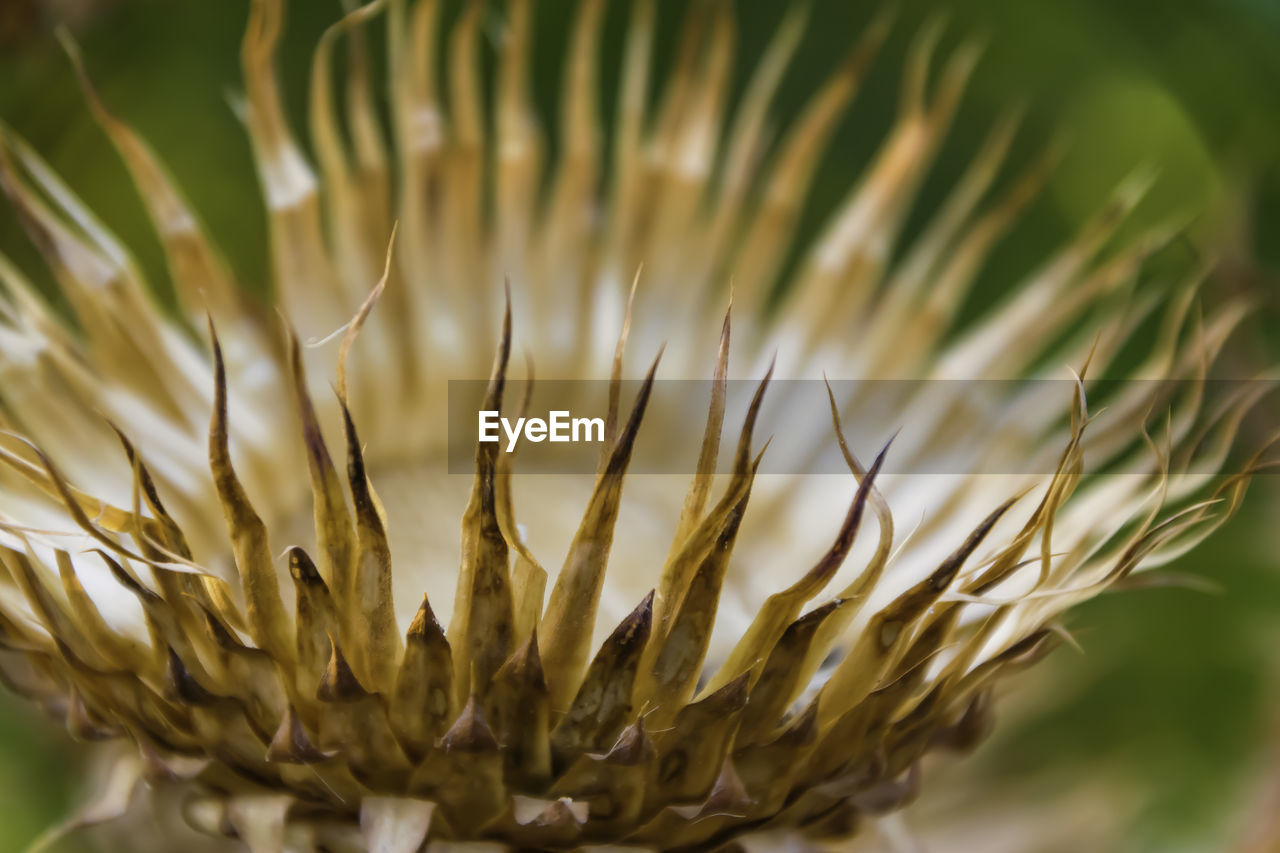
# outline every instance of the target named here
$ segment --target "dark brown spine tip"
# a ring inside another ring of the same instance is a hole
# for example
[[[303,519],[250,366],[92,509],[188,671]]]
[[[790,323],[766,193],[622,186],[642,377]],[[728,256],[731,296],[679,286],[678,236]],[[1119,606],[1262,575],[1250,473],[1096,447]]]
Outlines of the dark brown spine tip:
[[[876,457],[871,467],[861,479],[836,540],[829,553],[828,562],[833,571],[842,564],[852,546],[860,527],[868,500],[893,439],[891,438]],[[842,448],[845,440],[840,436]]]
[[[832,613],[846,605],[852,598],[835,598],[817,607],[810,611],[801,618],[809,618],[824,619]]]
[[[850,599],[842,598],[837,598],[823,604],[811,610],[794,621],[786,630],[786,634],[798,634],[812,632],[828,617],[843,606]]]
[[[433,613],[426,594],[407,632],[406,637],[406,642],[422,642],[438,640],[444,640],[444,632]]]
[[[447,752],[479,753],[484,752],[496,752],[500,749],[496,737],[484,717],[475,695],[473,693],[461,713],[440,741],[440,746]]]
[[[296,583],[311,587],[326,587],[325,583],[311,558],[302,548],[294,546],[288,549],[288,564],[290,575]]]
[[[354,420],[346,401],[340,399],[340,406],[343,416],[348,455],[347,474],[354,505],[358,516],[365,523],[381,532],[382,522],[377,512],[367,476],[364,457]]]
[[[696,704],[709,711],[721,714],[730,714],[742,709],[746,703],[748,696],[752,670],[747,670]]]
[[[294,764],[312,764],[321,762],[329,758],[326,754],[315,747],[302,725],[294,706],[290,704],[269,746],[266,757],[271,762]]]
[[[360,683],[351,669],[338,643],[331,639],[331,656],[317,690],[317,699],[324,702],[337,703],[348,703],[358,701],[370,695]]]
[[[900,432],[899,429],[887,440],[875,458],[871,467],[861,479],[855,498],[855,507],[864,503],[881,470],[890,448]],[[856,472],[860,467],[850,451],[842,429],[839,408],[829,381],[824,375],[824,383],[826,388],[833,426],[841,450],[850,468]]]
[[[500,410],[503,397],[510,358],[512,339],[512,314],[509,288],[508,287],[499,342],[485,398],[485,409]]]
[[[1008,500],[987,516],[969,536],[959,549],[948,558],[928,579],[929,586],[936,592],[941,592],[947,588],[967,559],[978,547],[1002,517],[1017,502],[1018,496]]]
[[[170,647],[168,651],[168,661],[166,669],[167,686],[172,695],[181,703],[196,706],[206,706],[215,703],[218,697],[202,686],[190,672],[175,651]]]
[[[647,642],[650,634],[652,622],[655,591],[651,589],[644,598],[630,614],[624,618],[614,630],[606,641],[605,647],[620,646],[624,647],[641,646]]]
[[[627,422],[617,442],[612,449],[605,473],[618,475],[624,472],[630,460],[633,447],[650,399],[658,368],[665,348],[665,344],[660,350],[652,363],[638,392]]]
[[[107,425],[117,437],[122,446],[131,467],[136,467],[139,484],[146,499],[163,514],[164,508],[152,478],[147,468],[138,457],[134,446],[122,429],[108,418]]]
[[[221,358],[221,348],[214,321],[210,313],[206,310],[206,323],[210,340],[215,358],[216,360]]]
[[[622,766],[635,766],[652,761],[656,754],[655,747],[644,726],[642,717],[622,731],[615,743],[603,759],[606,763]]]
[[[744,422],[735,456],[735,473],[746,474],[751,462],[751,455],[750,450],[752,437],[767,389],[771,381],[776,364],[776,351],[765,375],[757,387],[750,404]]]
[[[873,482],[880,472],[889,451],[898,434],[897,432],[888,439],[877,454],[870,469],[864,479],[866,481]]]
[[[538,646],[536,626],[531,632],[524,644],[514,652],[508,662],[512,674],[519,680],[529,684],[539,690],[546,690],[546,683]]]
[[[100,549],[93,550],[104,561],[115,580],[144,602],[150,602],[154,603],[163,601],[161,596],[141,584],[135,577],[125,570],[123,566],[106,552]]]
[[[709,817],[715,815],[746,815],[755,803],[748,793],[730,758],[726,757],[720,773],[708,797],[699,813]]]
[[[237,651],[243,649],[244,645],[229,630],[214,613],[202,605],[203,612],[206,629],[219,648],[228,651]]]

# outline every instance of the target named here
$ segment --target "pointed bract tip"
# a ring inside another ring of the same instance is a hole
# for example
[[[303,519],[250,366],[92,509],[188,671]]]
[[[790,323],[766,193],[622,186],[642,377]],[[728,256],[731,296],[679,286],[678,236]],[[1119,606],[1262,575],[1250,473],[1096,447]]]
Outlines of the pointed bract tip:
[[[625,728],[604,758],[605,763],[623,766],[634,766],[646,763],[652,760],[657,752],[645,728],[642,716]]]
[[[700,707],[720,713],[728,714],[736,712],[745,706],[748,696],[753,668],[742,673],[700,701],[689,707]]]
[[[191,673],[175,650],[169,646],[166,671],[167,686],[174,697],[184,704],[196,706],[207,706],[215,703],[218,697],[202,686]]]
[[[299,584],[315,587],[324,587],[325,583],[314,563],[309,556],[301,547],[291,546],[287,551],[288,568],[292,579]]]
[[[317,690],[317,699],[323,702],[336,703],[346,703],[358,701],[370,695],[352,671],[337,641],[331,637],[331,656]]]
[[[421,641],[431,638],[443,638],[444,633],[435,616],[429,604],[428,597],[424,593],[422,602],[409,628],[406,636],[409,641]]]
[[[440,740],[440,746],[447,752],[462,752],[466,753],[487,752],[498,752],[499,746],[496,737],[483,716],[477,697],[473,694],[453,724]]]
[[[294,705],[290,704],[267,750],[266,760],[270,762],[292,764],[313,764],[326,760],[329,756],[317,748],[305,731]]]
[[[521,646],[515,650],[499,670],[498,677],[505,674],[530,684],[539,689],[545,689],[545,679],[538,644],[536,625]]]

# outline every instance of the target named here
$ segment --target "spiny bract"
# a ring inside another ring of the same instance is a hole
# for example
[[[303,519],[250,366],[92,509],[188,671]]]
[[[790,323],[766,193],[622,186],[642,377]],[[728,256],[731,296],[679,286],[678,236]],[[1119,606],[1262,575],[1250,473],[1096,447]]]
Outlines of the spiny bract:
[[[777,308],[769,308],[820,158],[887,29],[874,23],[788,127],[772,127],[777,90],[806,26],[802,13],[787,13],[732,111],[733,28],[730,2],[694,3],[668,73],[654,73],[655,3],[630,4],[615,116],[607,133],[599,112],[603,0],[582,1],[570,39],[552,163],[529,93],[534,3],[502,3],[491,86],[480,49],[495,19],[479,1],[448,19],[437,0],[377,0],[336,22],[316,48],[310,91],[310,163],[286,121],[273,63],[283,24],[283,0],[254,0],[243,49],[243,108],[269,216],[275,304],[247,297],[157,155],[83,83],[91,109],[133,176],[163,245],[181,310],[159,309],[131,254],[17,136],[2,131],[0,184],[55,277],[75,322],[57,312],[2,258],[0,532],[0,670],[9,686],[60,716],[77,739],[111,741],[107,780],[78,823],[111,818],[151,796],[205,832],[238,838],[257,853],[311,850],[413,851],[433,841],[489,840],[525,849],[619,843],[660,848],[715,847],[750,832],[838,837],[912,797],[922,756],[935,746],[969,746],[983,733],[994,679],[1045,654],[1063,609],[1199,541],[1239,503],[1246,479],[1217,476],[1248,399],[1202,416],[1196,393],[1167,398],[1169,385],[1134,383],[1093,424],[1082,395],[1010,384],[999,427],[966,416],[963,403],[898,409],[858,438],[883,442],[896,419],[923,419],[931,446],[973,458],[975,476],[899,476],[861,463],[841,436],[838,411],[860,415],[854,398],[797,417],[841,446],[848,477],[756,476],[761,446],[752,433],[770,378],[1013,378],[1108,367],[1131,331],[1156,309],[1168,316],[1137,377],[1197,380],[1243,311],[1228,303],[1188,330],[1195,281],[1167,298],[1119,299],[1170,229],[1111,247],[1111,237],[1144,188],[1136,178],[1010,298],[957,337],[952,318],[991,249],[1038,193],[1054,158],[999,180],[1017,120],[1000,121],[920,237],[893,261],[904,219],[955,112],[978,51],[963,44],[932,74],[941,28],[925,27],[907,60],[899,115],[878,156],[789,274]],[[443,474],[446,380],[491,376],[486,408],[501,409],[513,339],[546,377],[621,379],[630,349],[649,359],[667,342],[627,416],[614,409],[597,476],[515,475],[509,455],[480,444],[473,478]],[[738,436],[729,475],[624,477],[656,377],[714,377],[701,453],[718,459],[730,349],[730,281],[736,374],[765,378]],[[376,18],[387,18],[389,140],[377,105],[365,40]],[[1022,474],[980,474],[995,451],[1027,460]],[[1154,409],[1171,415],[1148,448],[1142,421]],[[158,819],[131,841],[171,848]],[[349,50],[339,100],[333,62],[340,46]],[[1105,300],[1125,307],[1103,324],[1092,310]],[[891,506],[920,525],[896,535]],[[552,586],[540,560],[566,555]],[[1082,478],[1085,455],[1112,475]]]

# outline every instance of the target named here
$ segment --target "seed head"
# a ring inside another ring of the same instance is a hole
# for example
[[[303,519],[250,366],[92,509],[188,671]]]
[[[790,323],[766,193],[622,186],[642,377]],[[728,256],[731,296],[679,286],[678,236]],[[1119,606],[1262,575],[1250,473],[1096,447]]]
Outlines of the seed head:
[[[998,182],[1017,119],[1000,120],[924,233],[897,258],[904,220],[951,121],[979,52],[969,43],[954,50],[931,85],[940,29],[926,28],[908,58],[900,113],[878,156],[814,241],[797,241],[799,217],[824,150],[886,31],[877,21],[775,140],[769,118],[806,21],[789,12],[731,111],[732,4],[695,4],[668,74],[653,70],[654,2],[631,4],[614,119],[599,116],[603,0],[583,0],[568,44],[555,159],[550,159],[529,92],[534,5],[506,6],[491,87],[479,62],[484,4],[468,3],[446,34],[435,0],[376,0],[349,13],[323,36],[312,63],[309,158],[286,120],[274,66],[283,0],[255,0],[243,44],[244,114],[268,211],[274,291],[267,305],[248,297],[157,154],[98,98],[76,59],[90,107],[132,175],[164,248],[180,310],[163,311],[126,248],[16,135],[0,129],[0,185],[54,274],[74,322],[52,310],[15,266],[1,259],[0,392],[0,671],[9,685],[64,720],[75,738],[111,743],[109,781],[77,824],[119,816],[138,789],[204,832],[237,838],[252,849],[413,851],[432,841],[493,841],[521,849],[571,849],[593,844],[709,849],[756,830],[836,838],[913,797],[927,753],[975,745],[987,728],[995,681],[1042,658],[1061,638],[1060,613],[1202,539],[1236,508],[1247,478],[1215,476],[1250,398],[1204,417],[1197,394],[1170,397],[1162,383],[1126,385],[1104,418],[1085,406],[1086,370],[1104,373],[1142,317],[1163,307],[1168,318],[1142,375],[1197,381],[1243,311],[1226,303],[1188,335],[1192,285],[1099,322],[1092,309],[1119,296],[1168,232],[1108,246],[1146,183],[1136,178],[1001,306],[959,336],[953,321],[985,259],[1046,181],[1052,155]],[[759,423],[774,378],[1021,379],[1046,362],[1082,367],[1069,395],[1046,398],[1010,384],[996,426],[966,416],[963,399],[928,408],[900,400],[886,422],[921,426],[924,445],[884,448],[865,466],[845,440],[840,411],[864,418],[855,398],[828,385],[829,409],[790,413],[841,452],[844,477],[763,474]],[[546,376],[610,380],[606,443],[591,477],[525,474],[497,444],[476,442],[472,477],[444,474],[446,379],[488,374],[484,410],[527,411],[510,384],[516,342]],[[662,376],[712,377],[694,477],[628,476]],[[387,26],[389,135],[383,129],[365,38],[382,18]],[[738,375],[762,378],[722,454],[731,351]],[[904,475],[925,450],[972,459],[972,476]],[[1029,461],[1020,474],[984,475],[981,460],[1012,447]],[[335,107],[334,52],[347,47],[343,116]],[[1168,426],[1143,445],[1145,417],[1168,409]],[[650,365],[639,384],[623,383],[635,351]],[[1114,475],[1085,480],[1085,458]]]

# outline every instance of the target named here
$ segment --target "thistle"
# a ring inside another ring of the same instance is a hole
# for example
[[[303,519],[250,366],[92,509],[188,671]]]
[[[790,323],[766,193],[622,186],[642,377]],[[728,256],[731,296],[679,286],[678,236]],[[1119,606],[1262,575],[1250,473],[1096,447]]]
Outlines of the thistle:
[[[1116,246],[1111,239],[1146,185],[1136,177],[1002,305],[957,337],[952,321],[985,259],[1049,176],[1052,154],[1001,181],[1017,117],[1000,120],[925,231],[899,260],[892,250],[979,55],[973,44],[956,48],[932,74],[941,29],[927,26],[908,56],[899,115],[879,154],[819,235],[786,266],[819,159],[887,30],[876,22],[776,139],[769,115],[806,23],[789,13],[729,111],[734,42],[730,3],[697,4],[666,75],[653,70],[654,3],[630,5],[615,118],[599,116],[602,0],[582,1],[571,37],[553,158],[528,93],[534,5],[507,4],[491,87],[481,70],[482,3],[468,3],[446,33],[436,0],[378,0],[348,13],[323,36],[312,62],[309,159],[286,120],[273,64],[284,15],[282,0],[255,0],[243,42],[243,109],[268,212],[274,292],[265,304],[242,289],[156,153],[97,97],[75,56],[90,108],[132,175],[164,248],[179,307],[161,308],[128,251],[19,137],[0,130],[0,185],[56,278],[69,320],[3,258],[3,436],[0,445],[0,669],[8,686],[63,719],[74,738],[106,742],[110,781],[76,824],[119,816],[131,800],[154,797],[202,832],[239,839],[251,849],[413,851],[437,841],[491,841],[521,849],[569,849],[596,844],[712,849],[751,833],[838,839],[910,800],[929,752],[974,745],[987,727],[995,681],[1039,659],[1064,636],[1057,617],[1070,606],[1179,554],[1215,530],[1243,498],[1247,475],[1219,476],[1254,389],[1209,412],[1194,389],[1245,308],[1228,302],[1194,323],[1195,279],[1156,295],[1134,286],[1143,262],[1177,232],[1163,227]],[[905,403],[889,419],[923,418],[931,448],[974,458],[974,476],[908,477],[886,469],[890,446],[864,465],[841,427],[859,408],[832,391],[829,410],[803,413],[842,452],[846,477],[757,475],[764,446],[755,428],[773,377],[1018,379],[1071,366],[1080,374],[1065,397],[1008,386],[998,430],[965,419],[962,403],[922,411]],[[443,474],[446,380],[488,375],[485,409],[516,412],[508,387],[517,344],[543,376],[611,380],[613,392],[600,468],[593,477],[526,475],[496,445],[477,444],[473,478]],[[658,376],[712,377],[696,472],[690,477],[626,477]],[[1159,310],[1166,319],[1135,377],[1184,381],[1125,385],[1100,415],[1085,404],[1088,376],[1108,371],[1133,329]],[[386,19],[390,138],[379,115],[365,39]],[[726,423],[731,351],[737,374],[761,379],[741,426]],[[1009,448],[1029,461],[1022,474],[982,475],[980,459]],[[633,401],[619,399],[635,351],[650,363]],[[334,61],[348,50],[339,100]],[[1168,412],[1145,442],[1150,412]],[[923,520],[905,537],[894,521]]]

